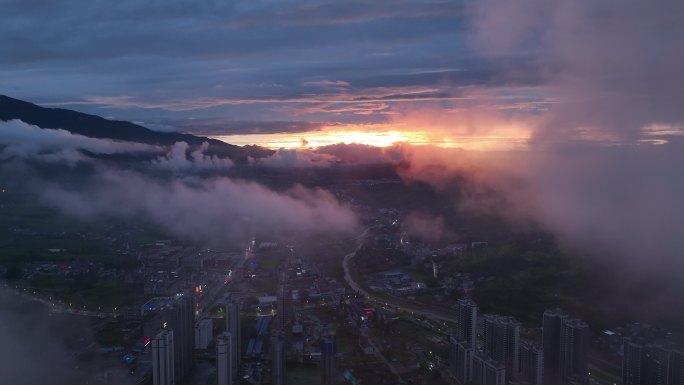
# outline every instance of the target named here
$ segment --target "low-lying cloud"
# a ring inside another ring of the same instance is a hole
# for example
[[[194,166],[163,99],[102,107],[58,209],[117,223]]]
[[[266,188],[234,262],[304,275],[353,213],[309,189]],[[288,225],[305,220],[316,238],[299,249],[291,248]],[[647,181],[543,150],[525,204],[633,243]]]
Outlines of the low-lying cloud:
[[[282,232],[331,233],[344,233],[356,231],[358,225],[356,216],[350,209],[337,201],[333,195],[323,189],[310,189],[297,185],[285,191],[277,192],[256,183],[223,178],[205,179],[190,178],[165,181],[154,179],[138,173],[118,170],[104,169],[96,175],[89,177],[84,187],[68,188],[57,183],[41,186],[43,202],[60,209],[68,214],[87,219],[105,216],[114,216],[126,218],[142,218],[169,230],[179,237],[213,243],[220,243],[240,240],[249,226],[253,226],[257,233]]]
[[[664,274],[670,277],[684,278],[684,241],[679,232],[684,225],[684,206],[680,203],[684,192],[684,182],[680,168],[684,161],[684,143],[677,136],[666,136],[668,143],[660,145],[642,144],[612,146],[576,143],[533,151],[475,151],[403,144],[382,148],[357,144],[340,144],[305,150],[288,150],[295,155],[307,152],[321,153],[333,157],[331,164],[351,164],[390,163],[395,165],[400,176],[408,182],[417,181],[427,182],[440,192],[458,194],[456,211],[500,216],[519,226],[540,226],[556,235],[563,246],[577,253],[594,257],[613,263],[614,268],[640,274]],[[414,213],[407,222],[407,229],[426,240],[433,235],[446,233],[441,219]]]
[[[281,148],[275,152],[272,156],[254,161],[253,164],[261,166],[279,168],[299,168],[322,167],[328,167],[338,161],[335,157],[313,151],[305,148],[299,149],[289,149]]]
[[[419,239],[426,242],[433,243],[443,241],[448,236],[453,236],[453,234],[449,231],[445,225],[444,218],[440,216],[435,216],[415,211],[408,214],[403,220],[401,224],[401,228],[407,236]]]
[[[408,152],[400,173],[406,180],[419,180],[430,183],[436,188],[446,191],[454,184],[458,186],[459,204],[455,209],[502,216],[519,225],[534,224],[539,225],[555,234],[565,247],[581,254],[602,258],[613,263],[614,268],[641,274],[655,274],[679,279],[684,277],[684,242],[680,230],[684,224],[684,206],[680,203],[684,192],[684,179],[680,175],[680,165],[684,163],[684,146],[679,141],[664,145],[598,146],[575,146],[563,150],[527,152],[486,153],[424,148]]]
[[[61,129],[44,129],[37,126],[28,124],[19,120],[12,120],[8,121],[0,121],[0,159],[8,159],[14,157],[52,162],[61,161],[71,164],[88,159],[83,155],[82,150],[97,154],[110,154],[148,151],[155,150],[155,147],[143,144],[93,138],[75,134]]]
[[[152,161],[152,165],[156,168],[179,172],[198,171],[202,170],[223,171],[230,169],[234,163],[228,158],[221,158],[215,155],[206,155],[205,153],[210,145],[206,142],[192,151],[186,142],[176,142],[169,150],[167,154],[159,157]]]

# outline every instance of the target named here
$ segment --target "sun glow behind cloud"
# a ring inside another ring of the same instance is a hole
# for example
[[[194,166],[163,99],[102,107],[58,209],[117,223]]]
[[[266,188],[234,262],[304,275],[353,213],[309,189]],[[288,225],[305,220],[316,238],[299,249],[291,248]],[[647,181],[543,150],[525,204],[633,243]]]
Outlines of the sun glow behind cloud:
[[[429,142],[429,138],[422,132],[394,131],[330,130],[323,131],[314,131],[292,134],[292,133],[258,134],[238,135],[218,136],[214,138],[230,143],[238,145],[245,145],[254,144],[274,149],[281,148],[318,147],[339,143],[357,143],[381,147],[391,146],[392,144],[400,142],[417,143],[424,143]]]
[[[358,126],[342,130],[338,128],[330,128],[321,130],[298,133],[285,133],[230,135],[213,136],[213,138],[237,145],[257,145],[273,149],[285,148],[289,149],[305,147],[310,148],[315,148],[340,143],[355,143],[381,147],[387,147],[397,143],[406,143],[414,145],[430,145],[447,148],[461,148],[469,150],[514,150],[526,148],[530,135],[529,130],[507,127],[469,134],[460,130],[453,131],[431,128],[421,130],[408,128],[403,123],[394,125],[378,125],[372,130]]]

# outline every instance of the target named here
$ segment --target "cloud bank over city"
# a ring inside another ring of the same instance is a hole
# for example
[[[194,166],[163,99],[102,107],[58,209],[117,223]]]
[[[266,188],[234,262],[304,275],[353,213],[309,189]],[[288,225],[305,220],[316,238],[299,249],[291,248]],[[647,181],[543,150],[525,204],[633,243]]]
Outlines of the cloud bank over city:
[[[139,218],[164,228],[181,238],[221,245],[244,240],[246,229],[252,227],[264,234],[282,231],[298,234],[340,233],[351,234],[358,230],[358,219],[352,210],[339,202],[328,192],[321,189],[311,189],[296,185],[284,191],[275,191],[257,183],[221,177],[207,179],[190,177],[165,180],[156,179],[144,174],[116,169],[101,169],[76,188],[57,183],[35,182],[43,203],[61,209],[65,214],[88,220],[103,217],[113,217],[126,219]]]

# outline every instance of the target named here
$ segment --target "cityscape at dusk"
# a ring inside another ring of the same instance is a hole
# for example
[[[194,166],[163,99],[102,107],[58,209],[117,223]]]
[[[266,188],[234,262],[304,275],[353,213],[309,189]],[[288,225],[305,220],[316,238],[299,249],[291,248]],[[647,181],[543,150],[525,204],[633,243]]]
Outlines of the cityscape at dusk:
[[[397,385],[684,385],[684,48],[684,2],[625,0],[553,2],[542,0],[259,0],[75,1],[0,0],[0,385]]]

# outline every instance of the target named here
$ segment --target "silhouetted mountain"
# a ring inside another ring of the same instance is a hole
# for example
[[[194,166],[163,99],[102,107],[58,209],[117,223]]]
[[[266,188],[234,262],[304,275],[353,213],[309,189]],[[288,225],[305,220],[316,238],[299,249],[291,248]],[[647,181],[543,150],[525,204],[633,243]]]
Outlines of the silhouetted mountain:
[[[109,139],[157,145],[171,145],[177,142],[185,142],[192,146],[197,146],[205,142],[211,144],[207,154],[231,158],[234,162],[242,163],[247,161],[247,157],[259,158],[269,156],[274,152],[258,146],[237,146],[213,139],[189,134],[154,131],[142,126],[126,121],[109,120],[102,117],[59,108],[46,108],[31,103],[6,96],[0,94],[0,120],[6,121],[14,119],[18,119],[41,128],[63,129],[75,134],[96,138]]]

